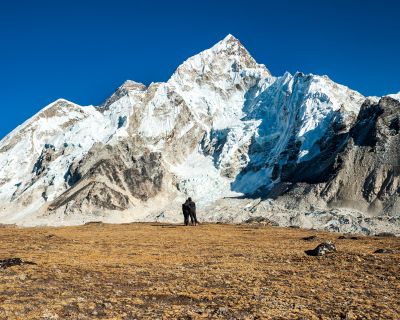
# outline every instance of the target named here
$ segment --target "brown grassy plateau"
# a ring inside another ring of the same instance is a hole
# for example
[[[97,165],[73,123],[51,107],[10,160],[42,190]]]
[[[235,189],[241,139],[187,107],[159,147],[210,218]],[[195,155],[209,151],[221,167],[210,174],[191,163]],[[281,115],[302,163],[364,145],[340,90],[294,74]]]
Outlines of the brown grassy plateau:
[[[38,263],[0,269],[0,319],[233,319],[400,319],[400,239],[393,237],[368,237],[360,236],[356,239],[338,239],[339,234],[297,229],[243,225],[220,225],[206,224],[195,227],[149,224],[127,224],[121,225],[91,224],[78,227],[48,228],[0,228],[0,259],[17,257]],[[317,246],[323,240],[332,240],[337,245],[337,253],[321,257],[308,257],[303,251]],[[395,254],[373,254],[379,247],[397,250]],[[308,242],[300,238],[315,234],[319,239]]]

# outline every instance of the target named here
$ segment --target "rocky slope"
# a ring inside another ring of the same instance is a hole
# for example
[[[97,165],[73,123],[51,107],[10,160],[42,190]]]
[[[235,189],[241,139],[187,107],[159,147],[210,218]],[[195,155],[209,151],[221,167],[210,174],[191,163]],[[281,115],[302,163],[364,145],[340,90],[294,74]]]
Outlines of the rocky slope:
[[[352,224],[352,231],[372,232],[388,226],[398,232],[397,196],[397,122],[398,96],[368,100],[360,94],[334,82],[325,76],[286,73],[280,77],[273,77],[265,66],[257,63],[237,39],[230,35],[212,47],[185,61],[166,83],[153,83],[148,87],[129,80],[99,107],[82,107],[64,100],[57,101],[17,128],[0,142],[0,222],[28,225],[47,224],[80,224],[94,219],[112,222],[133,221],[180,221],[179,205],[188,194],[197,201],[204,219],[223,221],[243,221],[248,214],[267,216],[284,225],[309,225],[309,219],[315,227],[341,230],[348,226],[331,210],[337,210],[345,221],[354,215],[370,221]],[[375,228],[370,227],[379,219],[393,219]],[[250,213],[243,209],[253,202],[257,203]],[[328,224],[323,216],[329,214]]]

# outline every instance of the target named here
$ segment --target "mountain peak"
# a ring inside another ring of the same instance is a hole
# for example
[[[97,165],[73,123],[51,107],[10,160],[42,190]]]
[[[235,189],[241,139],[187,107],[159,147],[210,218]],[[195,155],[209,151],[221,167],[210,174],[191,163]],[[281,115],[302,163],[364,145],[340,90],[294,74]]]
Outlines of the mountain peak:
[[[250,54],[239,40],[231,34],[228,34],[225,38],[221,40],[217,43],[211,48],[209,50],[216,52],[224,51],[231,55],[243,54],[251,56]]]
[[[109,106],[124,96],[128,95],[131,91],[141,92],[145,91],[147,87],[143,84],[135,81],[130,80],[126,80],[112,95],[111,97],[110,97],[98,107],[98,110],[102,112],[106,110],[108,110]]]
[[[285,225],[310,226],[344,232],[372,232],[390,225],[384,220],[361,220],[363,211],[376,215],[378,219],[398,214],[398,207],[400,182],[395,179],[399,140],[397,117],[400,103],[390,98],[365,102],[363,96],[322,76],[299,73],[273,77],[263,65],[257,63],[236,37],[230,34],[211,47],[184,61],[167,82],[152,83],[148,86],[129,80],[122,84],[102,106],[83,107],[63,100],[58,100],[16,129],[0,143],[0,223],[14,223],[28,225],[50,224],[57,225],[85,223],[93,219],[111,222],[154,221],[178,222],[182,201],[190,195],[204,210],[203,221],[241,222],[249,218],[245,208],[251,199],[261,196],[267,200],[257,203],[253,215],[264,214]],[[233,206],[219,211],[220,202],[236,196]],[[396,222],[389,230],[400,234],[400,224]],[[332,210],[332,215],[308,214],[313,210],[318,213]],[[351,211],[338,211],[349,202]],[[388,187],[382,175],[394,182]],[[371,169],[362,171],[361,160]],[[380,199],[374,189],[382,193],[385,197]],[[364,113],[358,116],[361,105]]]
[[[220,41],[220,42],[225,43],[235,42],[240,43],[240,42],[236,37],[231,34],[228,34],[225,38]]]
[[[229,75],[232,70],[254,69],[258,69],[259,73],[265,76],[271,76],[270,72],[262,65],[258,64],[255,60],[238,39],[231,34],[228,34],[225,38],[218,42],[213,46],[189,58],[179,66],[171,78],[170,81],[182,82],[182,78],[188,77],[187,81],[194,83],[196,77],[205,73],[212,73],[211,79],[212,78],[225,75]]]
[[[138,90],[142,91],[146,89],[146,87],[144,84],[131,80],[126,80],[118,89],[136,90]]]

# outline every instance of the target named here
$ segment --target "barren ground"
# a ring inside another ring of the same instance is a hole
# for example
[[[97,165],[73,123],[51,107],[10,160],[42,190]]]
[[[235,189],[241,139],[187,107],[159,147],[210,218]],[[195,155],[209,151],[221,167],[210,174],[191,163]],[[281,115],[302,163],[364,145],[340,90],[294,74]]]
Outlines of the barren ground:
[[[375,249],[386,248],[400,250],[400,239],[392,237],[360,237],[356,239],[338,239],[339,234],[328,233],[306,230],[244,225],[203,225],[195,227],[149,224],[131,224],[119,225],[91,224],[79,227],[51,228],[0,228],[0,259],[17,257],[38,263],[35,265],[22,265],[0,270],[0,319],[198,319],[202,318],[223,319],[400,319],[400,254],[374,254]],[[334,241],[338,250],[336,254],[320,257],[309,257],[303,252],[329,239]],[[300,238],[316,234],[319,239],[308,242]]]

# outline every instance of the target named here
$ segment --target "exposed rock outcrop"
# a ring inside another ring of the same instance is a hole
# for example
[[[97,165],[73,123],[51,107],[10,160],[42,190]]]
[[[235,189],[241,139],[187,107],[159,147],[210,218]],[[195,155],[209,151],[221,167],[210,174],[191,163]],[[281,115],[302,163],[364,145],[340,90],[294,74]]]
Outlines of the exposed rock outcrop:
[[[327,208],[338,207],[350,208],[375,215],[387,214],[395,219],[399,219],[399,158],[400,138],[398,126],[400,107],[400,101],[385,96],[377,103],[368,100],[362,105],[359,115],[350,130],[344,133],[333,130],[332,135],[322,140],[323,142],[320,154],[311,160],[298,163],[287,164],[281,176],[281,182],[273,187],[266,196],[278,198],[279,202],[295,207],[308,210],[313,207],[326,204]]]
[[[164,169],[160,153],[147,151],[142,154],[135,154],[139,151],[131,144],[125,142],[121,142],[113,146],[97,144],[88,152],[86,157],[70,167],[69,174],[66,178],[71,187],[52,202],[48,207],[49,211],[61,210],[66,214],[83,214],[87,211],[102,213],[106,210],[126,210],[133,207],[138,199],[146,201],[162,192],[167,174]]]

